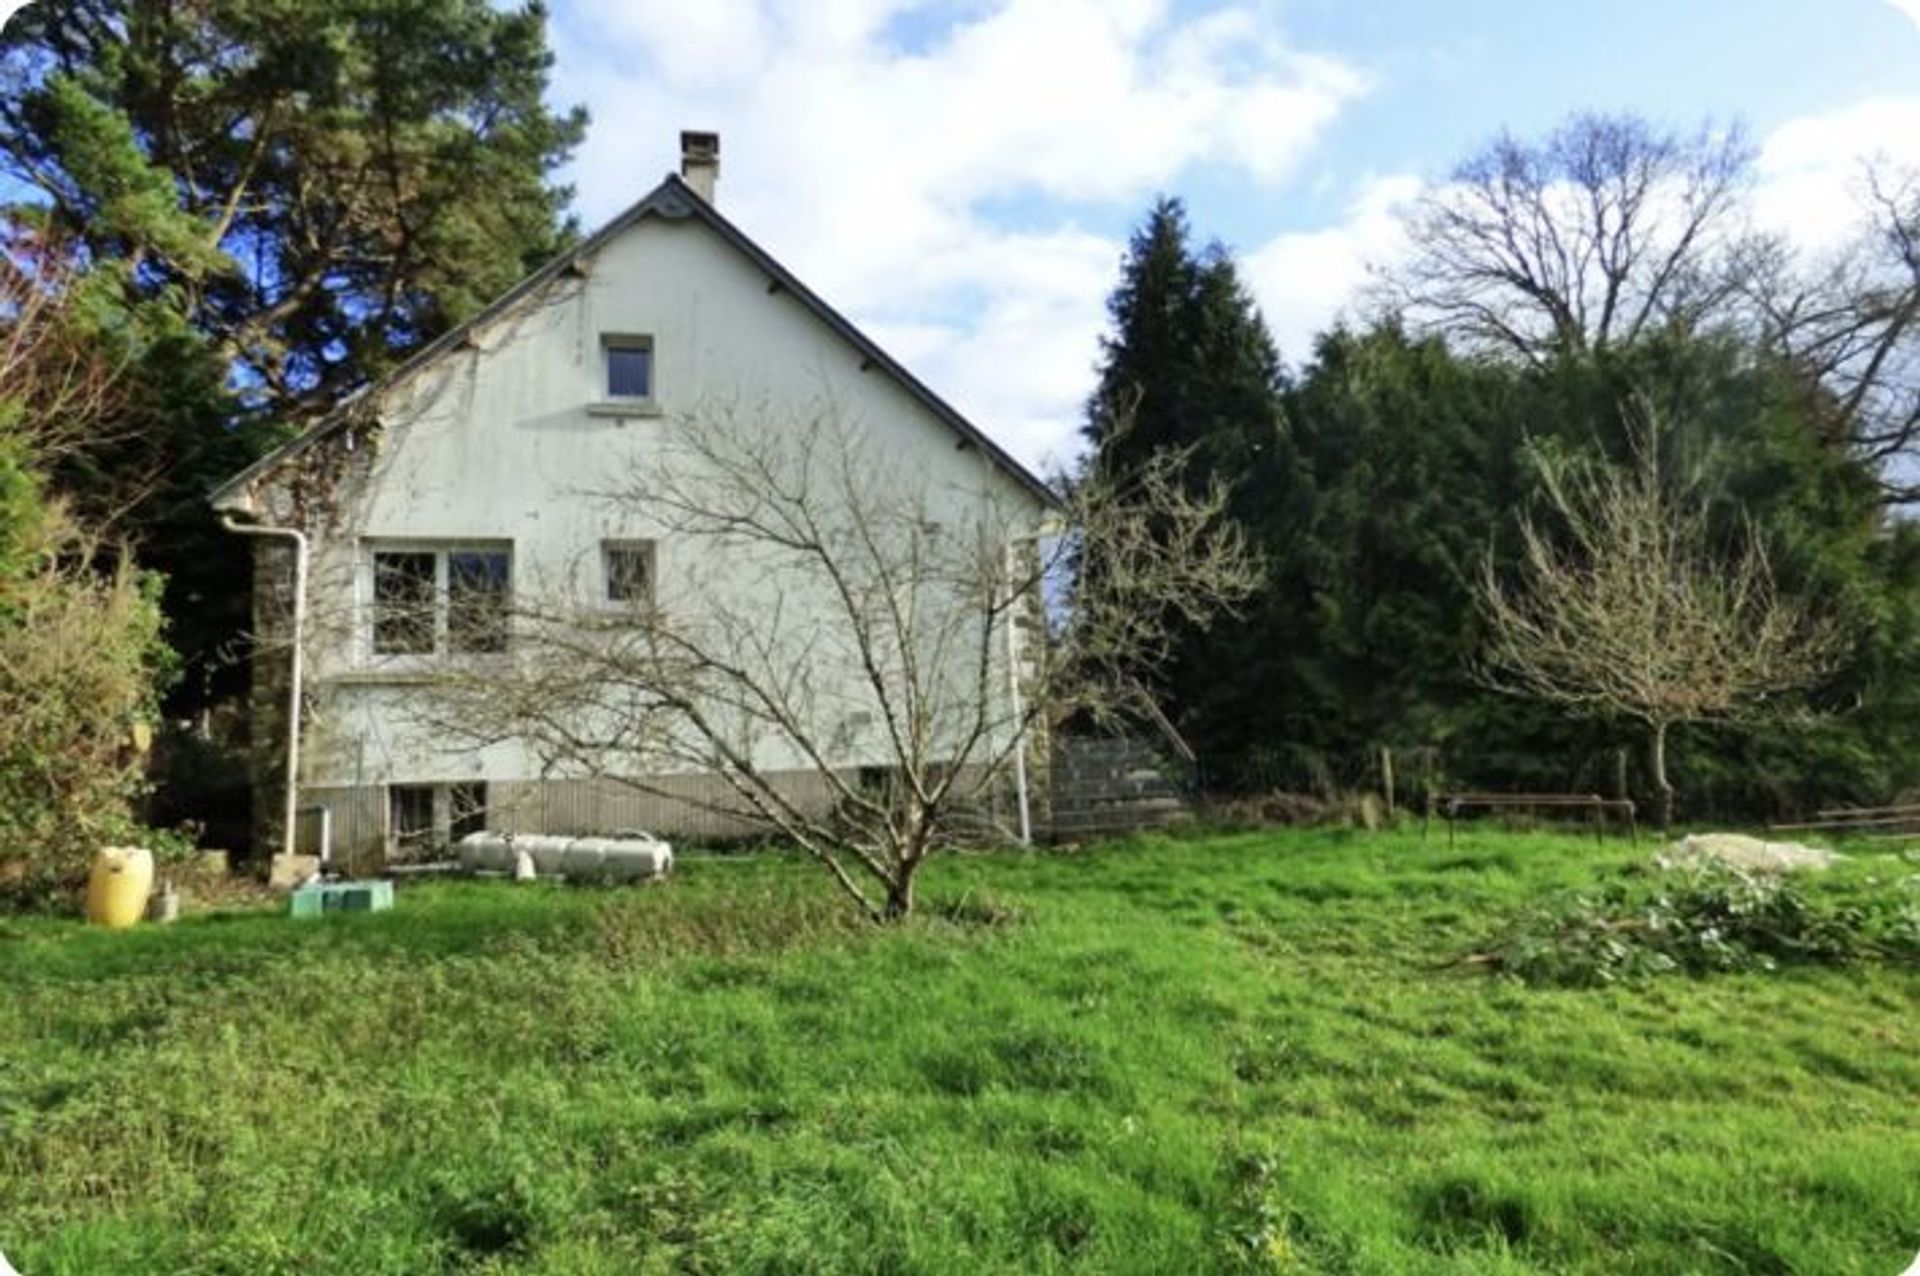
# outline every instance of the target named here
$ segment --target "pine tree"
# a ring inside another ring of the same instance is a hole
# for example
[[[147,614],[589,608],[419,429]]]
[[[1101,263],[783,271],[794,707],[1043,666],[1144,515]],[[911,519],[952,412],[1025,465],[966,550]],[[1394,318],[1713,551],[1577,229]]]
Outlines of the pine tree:
[[[1125,467],[1128,459],[1180,441],[1178,408],[1190,366],[1188,331],[1200,268],[1191,249],[1185,209],[1178,200],[1161,197],[1131,239],[1120,282],[1107,303],[1113,332],[1102,339],[1104,362],[1098,387],[1090,400],[1083,432],[1105,463]]]
[[[1104,361],[1083,432],[1106,464],[1120,465],[1165,447],[1195,447],[1197,481],[1262,456],[1282,433],[1280,357],[1230,255],[1217,243],[1195,252],[1183,204],[1162,196],[1131,239],[1120,282],[1107,303],[1113,331],[1102,342]]]
[[[235,0],[189,7],[164,0],[72,0],[27,8],[9,24],[0,53],[0,164],[37,193],[52,231],[79,238],[93,260],[126,262],[140,296],[168,295],[235,367],[235,382],[246,401],[284,420],[323,410],[495,296],[562,244],[567,191],[548,179],[582,134],[584,115],[552,113],[543,101],[550,66],[541,5],[502,10],[481,0]]]
[[[89,264],[89,319],[127,359],[127,414],[98,446],[70,457],[52,476],[63,496],[141,544],[145,562],[166,574],[170,635],[190,665],[181,694],[236,692],[244,670],[211,654],[245,622],[247,549],[212,523],[204,490],[484,305],[568,241],[567,190],[549,180],[585,128],[581,111],[555,113],[544,102],[551,62],[539,0],[518,9],[476,0],[231,0],[189,5],[167,0],[64,0],[27,6],[0,33],[0,166],[17,201],[4,212],[12,227]]]
[[[1111,333],[1103,342],[1104,362],[1083,433],[1095,445],[1091,464],[1120,475],[1167,448],[1189,449],[1188,478],[1195,489],[1223,481],[1233,489],[1232,512],[1255,545],[1265,545],[1289,522],[1299,470],[1283,424],[1282,369],[1277,350],[1229,254],[1217,244],[1195,251],[1183,205],[1165,196],[1156,202],[1131,240],[1119,283],[1109,301]],[[1208,633],[1170,618],[1176,654],[1156,690],[1167,713],[1202,750],[1219,734],[1221,714],[1239,714],[1258,693],[1252,630],[1229,616]],[[1257,614],[1265,604],[1258,598],[1248,606]]]

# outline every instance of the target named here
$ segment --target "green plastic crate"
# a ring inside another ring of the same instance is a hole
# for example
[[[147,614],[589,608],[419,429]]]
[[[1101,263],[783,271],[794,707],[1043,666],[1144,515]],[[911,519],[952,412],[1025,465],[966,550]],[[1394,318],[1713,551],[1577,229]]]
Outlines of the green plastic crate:
[[[393,907],[393,882],[386,880],[369,880],[308,885],[293,892],[291,898],[291,915],[295,918],[315,918],[337,913],[357,913],[387,911]]]

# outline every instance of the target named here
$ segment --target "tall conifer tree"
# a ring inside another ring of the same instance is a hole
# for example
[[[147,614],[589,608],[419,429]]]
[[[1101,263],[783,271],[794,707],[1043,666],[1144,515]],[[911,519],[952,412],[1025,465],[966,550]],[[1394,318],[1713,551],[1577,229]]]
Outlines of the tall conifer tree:
[[[583,113],[554,114],[543,101],[551,62],[541,4],[512,9],[477,0],[232,0],[187,6],[167,0],[70,0],[29,6],[8,24],[0,46],[0,167],[38,193],[35,202],[55,229],[80,240],[94,261],[125,263],[136,296],[166,295],[235,367],[234,385],[244,401],[288,420],[323,410],[498,294],[563,243],[567,191],[548,180],[583,132]]]
[[[1286,523],[1299,469],[1285,433],[1280,356],[1229,254],[1218,244],[1195,250],[1184,207],[1177,199],[1159,198],[1131,239],[1118,284],[1108,303],[1112,331],[1104,341],[1100,383],[1089,403],[1085,433],[1094,446],[1092,463],[1119,474],[1165,448],[1190,448],[1189,479],[1196,488],[1224,480],[1234,489],[1232,512],[1257,546],[1273,540]],[[1252,689],[1247,622],[1227,617],[1211,634],[1173,621],[1177,655],[1157,690],[1169,716],[1201,745],[1218,735],[1217,717]],[[1265,610],[1258,598],[1251,610]]]
[[[64,0],[27,6],[0,33],[0,170],[12,181],[11,225],[89,263],[96,320],[133,358],[127,420],[55,479],[66,495],[141,543],[144,561],[166,573],[170,635],[188,663],[181,713],[216,674],[217,692],[234,690],[240,670],[213,652],[246,622],[246,547],[217,529],[203,500],[206,488],[481,307],[568,240],[567,190],[550,180],[585,128],[582,111],[554,112],[544,101],[551,64],[543,4],[506,5],[477,0],[221,0]]]

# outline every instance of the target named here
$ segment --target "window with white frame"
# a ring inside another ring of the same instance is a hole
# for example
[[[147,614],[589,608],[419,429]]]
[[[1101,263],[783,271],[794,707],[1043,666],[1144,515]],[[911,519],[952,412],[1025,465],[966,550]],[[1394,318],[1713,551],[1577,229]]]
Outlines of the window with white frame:
[[[506,651],[511,603],[512,551],[508,542],[472,542],[442,546],[378,546],[372,551],[371,646],[375,655],[455,653],[496,653]]]
[[[619,402],[651,402],[654,397],[654,351],[652,337],[640,335],[607,335],[602,338],[606,399]]]
[[[649,540],[608,540],[602,542],[603,575],[605,584],[605,597],[608,602],[632,606],[646,606],[653,602],[654,580],[654,544]]]

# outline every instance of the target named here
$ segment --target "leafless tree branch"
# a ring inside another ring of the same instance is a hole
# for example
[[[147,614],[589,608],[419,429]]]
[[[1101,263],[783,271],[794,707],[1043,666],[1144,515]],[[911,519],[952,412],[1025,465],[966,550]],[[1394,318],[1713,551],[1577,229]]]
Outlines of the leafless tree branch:
[[[1657,325],[1696,322],[1719,311],[1738,287],[1748,256],[1738,215],[1753,153],[1741,129],[1705,130],[1691,137],[1659,132],[1633,117],[1578,116],[1536,145],[1503,135],[1418,201],[1408,217],[1414,257],[1379,283],[1378,300],[1449,334],[1536,361],[1630,342]]]
[[[1052,512],[982,467],[976,482],[935,482],[831,404],[798,421],[776,411],[709,410],[666,424],[663,446],[592,497],[621,525],[644,522],[676,561],[697,565],[699,588],[663,585],[658,597],[611,607],[595,601],[576,578],[517,584],[511,652],[486,670],[446,667],[418,712],[441,735],[473,742],[518,740],[557,772],[601,778],[666,795],[672,776],[706,772],[725,785],[713,807],[804,849],[876,921],[907,915],[920,866],[987,816],[1021,754],[1062,714],[1114,715],[1144,694],[1136,680],[1168,655],[1167,610],[1201,621],[1248,595],[1255,578],[1243,540],[1225,517],[1225,491],[1189,492],[1181,457],[1170,455],[1125,478],[1093,472],[1072,485]]]

